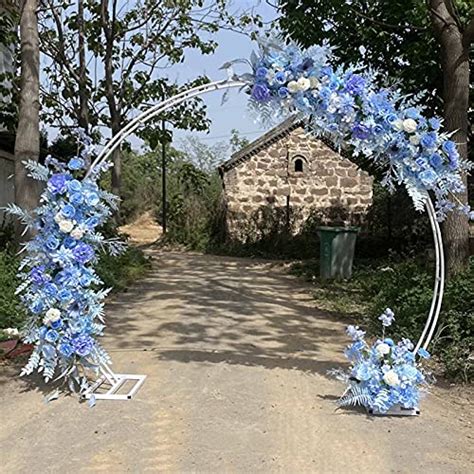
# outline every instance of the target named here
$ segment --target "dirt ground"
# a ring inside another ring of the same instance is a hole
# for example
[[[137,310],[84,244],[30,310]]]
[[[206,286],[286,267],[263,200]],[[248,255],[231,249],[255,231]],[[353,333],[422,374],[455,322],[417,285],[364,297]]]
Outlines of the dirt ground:
[[[436,387],[422,406],[422,416],[413,418],[367,417],[363,411],[335,410],[334,401],[342,391],[341,385],[326,376],[326,371],[344,362],[340,352],[346,343],[343,323],[337,316],[320,311],[304,283],[286,274],[277,264],[249,260],[154,251],[154,267],[149,276],[128,291],[111,299],[107,307],[108,328],[104,343],[113,358],[115,371],[144,374],[149,377],[133,401],[99,401],[92,410],[72,397],[63,397],[49,404],[42,402],[46,388],[34,381],[12,378],[13,368],[0,367],[0,473],[11,473],[156,472],[267,473],[474,473],[473,410],[465,392],[457,389]]]

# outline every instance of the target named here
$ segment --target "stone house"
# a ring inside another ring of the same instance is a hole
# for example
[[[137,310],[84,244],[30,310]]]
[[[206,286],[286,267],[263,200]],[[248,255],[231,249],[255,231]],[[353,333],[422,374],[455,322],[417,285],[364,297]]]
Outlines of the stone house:
[[[219,167],[224,190],[227,236],[241,240],[249,237],[248,233],[258,234],[267,229],[269,224],[262,221],[271,218],[270,226],[278,225],[282,228],[289,228],[292,233],[298,232],[310,215],[318,215],[321,223],[346,224],[360,224],[372,202],[372,178],[346,158],[342,157],[329,142],[317,139],[305,132],[301,121],[293,116],[234,154]],[[280,223],[275,225],[275,216],[279,216]]]

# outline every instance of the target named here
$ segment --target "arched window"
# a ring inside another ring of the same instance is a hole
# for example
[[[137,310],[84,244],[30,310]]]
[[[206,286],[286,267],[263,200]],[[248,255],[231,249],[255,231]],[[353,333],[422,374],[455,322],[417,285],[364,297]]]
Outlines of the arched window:
[[[303,172],[304,170],[304,162],[302,158],[296,158],[294,161],[294,171],[297,172]]]

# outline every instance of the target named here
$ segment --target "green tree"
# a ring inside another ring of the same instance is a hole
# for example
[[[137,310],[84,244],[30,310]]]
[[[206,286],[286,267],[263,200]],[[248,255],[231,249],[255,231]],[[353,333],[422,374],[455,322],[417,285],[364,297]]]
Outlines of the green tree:
[[[47,120],[52,123],[60,122],[65,129],[72,123],[78,123],[85,128],[92,124],[109,128],[113,137],[117,134],[138,108],[171,96],[180,90],[205,82],[207,78],[199,78],[179,87],[165,75],[165,71],[169,66],[183,61],[187,50],[193,49],[205,54],[212,54],[218,46],[212,35],[222,28],[244,28],[256,19],[244,13],[237,18],[230,12],[227,0],[212,0],[205,2],[201,0],[136,0],[128,2],[119,2],[115,0],[78,0],[74,4],[67,0],[44,0],[45,6],[41,22],[41,38],[43,50],[49,61],[45,68],[47,78],[43,92]],[[208,126],[203,103],[196,99],[176,108],[164,117],[156,117],[156,122],[141,132],[149,142],[160,140],[155,124],[164,119],[178,129],[205,130]],[[121,154],[118,148],[113,156],[112,190],[119,195],[121,178]]]
[[[452,132],[462,158],[468,158],[469,108],[469,79],[473,60],[469,56],[474,38],[474,4],[469,0],[357,0],[350,2],[335,0],[281,0],[280,5],[281,12],[280,27],[290,38],[307,47],[328,40],[336,48],[336,53],[344,63],[361,62],[382,72],[381,78],[387,78],[407,93],[415,93],[423,89],[429,91],[426,104],[431,112],[443,113],[445,129]],[[443,224],[449,273],[455,273],[466,267],[468,262],[468,222],[466,216],[454,211]],[[459,195],[460,200],[467,201],[467,192]]]

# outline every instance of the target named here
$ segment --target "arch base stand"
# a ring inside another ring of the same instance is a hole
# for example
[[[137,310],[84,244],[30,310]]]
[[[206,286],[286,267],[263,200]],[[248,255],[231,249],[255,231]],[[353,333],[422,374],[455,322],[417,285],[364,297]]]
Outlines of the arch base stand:
[[[370,409],[368,411],[369,414],[375,416],[417,416],[421,414],[419,408],[404,408],[399,405],[394,406],[386,412],[380,412],[376,410]]]
[[[99,378],[83,393],[83,398],[88,399],[93,397],[97,400],[131,400],[143,384],[147,376],[145,375],[123,374],[115,374],[108,366],[104,365],[99,368],[100,374]],[[127,392],[122,391],[129,382],[133,382]]]

